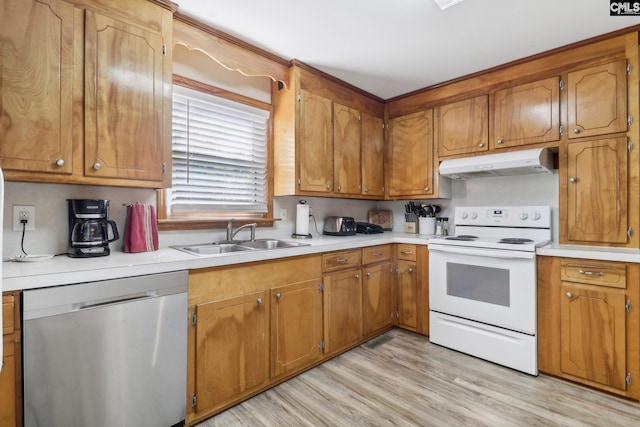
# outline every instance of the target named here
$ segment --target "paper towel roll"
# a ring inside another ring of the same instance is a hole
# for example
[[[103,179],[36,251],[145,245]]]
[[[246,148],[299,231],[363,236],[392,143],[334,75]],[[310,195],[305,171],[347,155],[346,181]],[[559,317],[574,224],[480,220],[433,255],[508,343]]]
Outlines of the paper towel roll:
[[[296,221],[296,235],[309,235],[309,218],[310,206],[306,204],[297,204]]]

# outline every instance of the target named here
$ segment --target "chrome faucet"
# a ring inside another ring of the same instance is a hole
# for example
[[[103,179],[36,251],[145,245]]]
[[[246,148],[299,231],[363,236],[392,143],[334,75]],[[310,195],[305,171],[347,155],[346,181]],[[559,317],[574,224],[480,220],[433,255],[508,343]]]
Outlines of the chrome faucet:
[[[230,219],[228,222],[226,230],[227,230],[226,235],[226,241],[232,241],[236,234],[242,229],[250,227],[251,231],[250,240],[255,242],[255,235],[257,223],[252,223],[243,225],[239,227],[235,230],[233,228],[233,219]]]

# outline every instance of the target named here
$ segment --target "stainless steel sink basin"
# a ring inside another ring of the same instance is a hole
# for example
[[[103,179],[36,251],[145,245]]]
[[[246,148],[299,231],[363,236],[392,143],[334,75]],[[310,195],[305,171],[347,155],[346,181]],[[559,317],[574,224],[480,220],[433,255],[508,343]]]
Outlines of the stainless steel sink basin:
[[[245,251],[264,250],[305,246],[309,245],[305,243],[291,242],[275,239],[258,239],[260,240],[231,242],[227,241],[216,242],[209,244],[183,245],[175,245],[170,247],[194,255],[198,255],[202,256]]]
[[[172,248],[188,253],[199,255],[211,255],[234,252],[247,251],[253,250],[251,248],[242,246],[235,244],[201,244],[199,245],[191,245],[171,246]]]
[[[246,241],[238,244],[239,246],[246,247],[254,249],[271,249],[286,248],[303,246],[307,246],[308,244],[278,240],[276,239],[260,239],[253,241]]]

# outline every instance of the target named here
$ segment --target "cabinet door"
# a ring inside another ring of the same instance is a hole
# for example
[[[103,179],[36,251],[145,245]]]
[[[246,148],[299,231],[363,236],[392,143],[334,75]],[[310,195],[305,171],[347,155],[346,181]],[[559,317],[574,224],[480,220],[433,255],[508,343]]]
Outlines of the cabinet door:
[[[268,346],[267,333],[269,312],[266,308],[266,290],[230,299],[198,305],[196,309],[197,316],[196,331],[196,391],[198,412],[205,411],[237,398],[243,394],[264,384],[268,377]]]
[[[398,326],[415,331],[417,330],[417,308],[418,298],[416,262],[411,261],[399,260],[398,265]]]
[[[299,159],[299,191],[306,191],[328,193],[333,192],[333,134],[332,101],[301,89],[300,100],[298,145]]]
[[[320,357],[320,345],[322,338],[322,297],[317,279],[296,283],[271,289],[271,376],[275,377],[301,369],[317,361]]]
[[[73,6],[63,1],[47,0],[3,0],[0,7],[0,114],[0,164],[3,169],[25,171],[67,173],[72,173],[72,108],[73,52],[74,48],[73,31]]]
[[[627,144],[624,138],[568,143],[567,186],[567,237],[570,242],[618,243],[627,243],[628,205],[627,182]]]
[[[383,119],[362,113],[361,163],[362,163],[362,195],[384,197],[384,186],[384,124]]]
[[[561,365],[562,372],[622,390],[626,390],[626,343],[626,322],[625,295],[623,290],[606,290],[598,291],[584,288],[568,283],[563,283],[561,301],[561,340],[562,344]]]
[[[553,141],[558,141],[560,137],[560,112],[559,93],[560,81],[558,76],[498,91],[494,94],[494,122],[492,144],[492,148],[501,148]]]
[[[363,331],[365,336],[374,332],[391,326],[393,322],[393,282],[392,265],[390,261],[385,263],[363,267]]]
[[[361,116],[359,111],[336,103],[334,103],[334,151],[333,155],[334,171],[334,192],[344,194],[360,194],[361,190]]]
[[[343,349],[360,339],[363,335],[362,316],[362,281],[360,269],[353,269],[324,276],[324,294],[323,298],[324,322],[324,339],[325,343],[324,352],[329,353]]]
[[[573,138],[600,135],[612,133],[623,132],[627,131],[627,84],[626,61],[622,60],[611,63],[574,72],[568,74],[568,138]]]
[[[85,24],[85,176],[162,181],[165,169],[164,146],[170,143],[163,138],[163,80],[163,40],[161,35],[87,10]]]
[[[17,392],[16,387],[16,362],[14,345],[11,338],[4,342],[4,356],[2,361],[4,364],[0,376],[0,426],[17,426],[18,414],[17,412],[16,401]]]
[[[435,110],[435,142],[439,158],[452,155],[487,151],[489,147],[488,138],[488,97],[484,95],[478,97],[445,105]]]
[[[434,167],[433,133],[432,122],[432,110],[429,110],[395,118],[390,121],[388,173],[389,196],[399,196],[432,195],[434,190],[433,185],[435,172]]]

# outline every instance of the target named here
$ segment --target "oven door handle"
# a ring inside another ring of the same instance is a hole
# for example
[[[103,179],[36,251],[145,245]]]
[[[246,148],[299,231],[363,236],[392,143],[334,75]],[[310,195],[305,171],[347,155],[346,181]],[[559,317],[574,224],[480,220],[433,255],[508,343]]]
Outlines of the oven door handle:
[[[504,259],[535,259],[535,252],[517,251],[509,251],[481,248],[476,248],[462,247],[458,246],[454,247],[430,244],[428,247],[429,251],[435,251],[453,254],[465,255]]]

